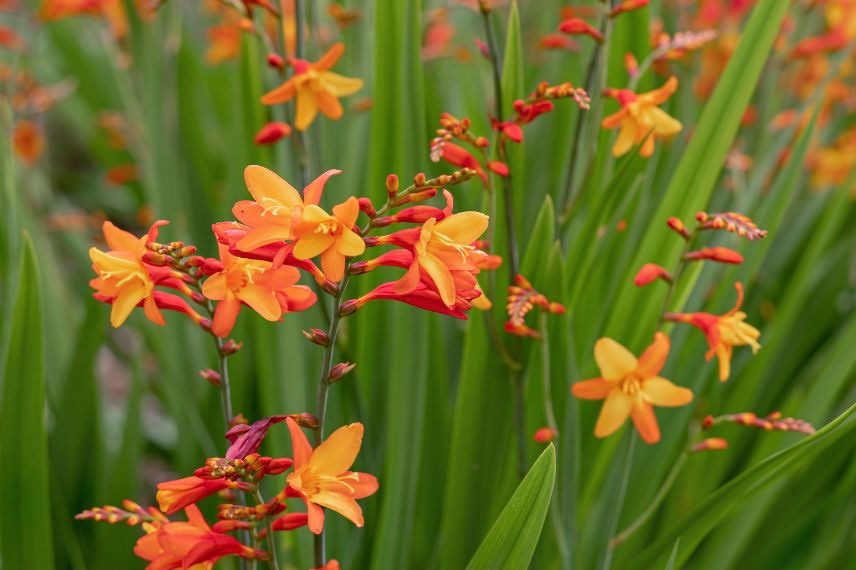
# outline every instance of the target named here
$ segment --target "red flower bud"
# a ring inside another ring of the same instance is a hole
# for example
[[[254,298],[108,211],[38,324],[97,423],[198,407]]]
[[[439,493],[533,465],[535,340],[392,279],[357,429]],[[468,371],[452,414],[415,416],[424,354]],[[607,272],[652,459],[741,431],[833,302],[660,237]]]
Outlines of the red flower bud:
[[[533,440],[538,443],[548,443],[552,441],[558,434],[556,431],[549,427],[542,427],[537,430],[533,436]]]
[[[681,220],[675,217],[670,217],[667,221],[668,227],[685,239],[690,239],[690,233]]]
[[[211,384],[216,387],[220,387],[222,384],[222,379],[220,373],[214,370],[210,369],[205,369],[200,371],[200,376],[205,380]]]
[[[395,198],[398,192],[399,186],[399,181],[398,177],[394,174],[389,174],[386,179],[386,186],[388,195],[390,199]]]
[[[311,329],[302,331],[302,333],[306,339],[315,344],[325,347],[329,345],[329,338],[327,333],[317,328],[311,328]]]
[[[275,121],[267,123],[259,130],[255,136],[254,141],[257,144],[270,144],[290,135],[291,133],[291,128],[287,123]]]
[[[580,18],[571,18],[562,22],[559,28],[561,32],[573,35],[588,35],[600,43],[604,41],[603,35],[595,28]]]
[[[653,263],[649,263],[644,265],[638,272],[634,280],[634,284],[639,287],[647,285],[659,278],[668,283],[672,283],[672,276],[665,269],[658,265]]]
[[[222,355],[227,356],[231,355],[237,352],[242,348],[242,342],[237,342],[233,339],[230,339],[225,342],[220,351]]]
[[[358,200],[359,207],[361,211],[371,218],[374,218],[376,214],[376,210],[368,197],[359,197]]]
[[[737,252],[725,247],[718,246],[710,248],[704,248],[700,250],[687,253],[684,257],[688,261],[707,260],[723,263],[734,264],[741,264],[745,259]]]
[[[285,61],[279,54],[273,53],[269,53],[267,56],[267,62],[269,66],[275,69],[283,69],[285,65]]]
[[[697,444],[690,450],[693,452],[697,452],[711,450],[725,450],[728,446],[728,441],[722,438],[708,438]]]
[[[304,412],[299,414],[290,414],[289,417],[293,420],[300,426],[309,429],[317,429],[319,424],[317,418],[313,415],[309,413]]]

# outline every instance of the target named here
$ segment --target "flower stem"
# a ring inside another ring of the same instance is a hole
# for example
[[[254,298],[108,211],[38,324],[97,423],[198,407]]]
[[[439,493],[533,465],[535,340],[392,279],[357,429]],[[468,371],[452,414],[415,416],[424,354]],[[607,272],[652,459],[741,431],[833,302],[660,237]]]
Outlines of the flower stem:
[[[693,231],[686,240],[672,275],[672,279],[665,297],[663,303],[657,323],[657,330],[661,327],[665,321],[665,317],[675,292],[677,283],[687,264],[685,256],[689,251],[697,232]]]
[[[525,476],[527,469],[527,441],[525,417],[524,376],[522,368],[511,366],[507,360],[514,392],[514,413],[518,444],[518,472],[521,479]],[[503,102],[501,78],[502,62],[490,9],[486,2],[480,4],[492,70],[495,105],[495,115],[498,122],[503,120]],[[511,277],[520,273],[519,249],[516,234],[514,209],[510,175],[502,177],[500,181],[504,206],[504,217],[508,250],[507,255]],[[501,133],[497,135],[496,146],[498,159],[507,165],[508,159],[505,144],[505,138]],[[511,361],[516,362],[520,359],[515,357],[519,352],[519,343],[512,343]]]
[[[634,521],[618,534],[610,541],[610,549],[615,548],[633,535],[644,523],[648,521],[668,494],[686,462],[688,456],[688,452],[684,451],[675,463],[661,486],[646,508]]]
[[[272,522],[270,515],[265,515],[266,535],[266,539],[269,552],[269,567],[275,570],[279,570],[280,566],[278,560]],[[255,498],[258,504],[261,505],[266,504],[259,489],[257,487],[255,493]]]
[[[611,521],[609,534],[613,535],[617,529],[623,508],[624,500],[628,486],[630,473],[634,455],[636,438],[632,430],[628,431],[628,439],[627,450],[624,461],[622,476],[612,522]],[[611,566],[613,554],[613,550],[608,543],[606,550],[602,566],[602,570],[608,570]]]

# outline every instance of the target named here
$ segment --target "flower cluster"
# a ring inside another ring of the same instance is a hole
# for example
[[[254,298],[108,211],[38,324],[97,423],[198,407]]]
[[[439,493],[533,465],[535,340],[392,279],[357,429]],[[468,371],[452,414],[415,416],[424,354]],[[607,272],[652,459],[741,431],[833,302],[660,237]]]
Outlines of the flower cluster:
[[[535,307],[552,314],[564,314],[566,310],[562,304],[550,301],[542,294],[535,290],[529,281],[522,275],[517,274],[515,278],[515,283],[508,286],[508,296],[506,308],[508,319],[504,326],[506,332],[519,336],[534,338],[540,338],[541,333],[525,324],[525,316]]]
[[[132,502],[125,500],[124,509],[108,506],[86,510],[76,518],[132,525],[142,524],[146,534],[138,540],[134,552],[157,568],[184,568],[203,563],[211,564],[225,556],[237,556],[251,560],[267,560],[271,553],[259,548],[270,532],[294,530],[306,526],[317,535],[324,527],[324,508],[338,512],[360,527],[364,525],[361,507],[355,501],[377,492],[378,482],[374,476],[350,470],[360,450],[363,432],[362,424],[356,423],[337,429],[321,444],[313,450],[300,426],[307,414],[296,414],[291,416],[275,416],[262,419],[251,425],[238,424],[225,434],[231,443],[224,458],[211,458],[191,476],[158,484],[157,498],[160,511],[151,507],[144,509]],[[257,452],[271,426],[286,421],[292,440],[294,459],[261,456]],[[209,527],[196,503],[227,489],[241,493],[238,503],[222,503],[218,506],[217,523]],[[290,469],[280,490],[271,500],[263,501],[258,490],[261,480],[268,476],[282,475]],[[299,498],[306,504],[307,512],[285,512],[287,498]],[[247,530],[255,537],[256,547],[250,547],[228,533]],[[172,521],[167,516],[185,510],[187,521]]]

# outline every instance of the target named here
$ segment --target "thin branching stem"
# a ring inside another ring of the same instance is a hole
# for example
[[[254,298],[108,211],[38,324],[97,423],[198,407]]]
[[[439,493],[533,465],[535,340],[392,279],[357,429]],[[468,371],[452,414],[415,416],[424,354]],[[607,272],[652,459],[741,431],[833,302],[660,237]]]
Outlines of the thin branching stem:
[[[617,529],[623,509],[624,501],[629,483],[630,474],[635,450],[636,437],[632,430],[628,432],[627,450],[624,459],[620,484],[614,512],[613,519],[610,525],[610,536],[614,534]],[[601,570],[609,570],[611,567],[614,550],[608,545],[607,546]]]
[[[269,552],[269,558],[268,563],[270,568],[274,570],[279,570],[280,568],[277,554],[272,521],[270,515],[265,515],[266,539]],[[265,503],[260,491],[257,486],[255,493],[255,498],[258,505],[264,505]]]

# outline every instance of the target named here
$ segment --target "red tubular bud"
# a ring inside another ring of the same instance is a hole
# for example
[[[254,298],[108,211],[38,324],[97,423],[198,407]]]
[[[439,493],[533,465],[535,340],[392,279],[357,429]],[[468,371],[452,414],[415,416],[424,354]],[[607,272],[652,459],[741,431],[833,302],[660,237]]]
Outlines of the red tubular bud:
[[[492,171],[504,177],[508,177],[510,173],[508,166],[504,163],[500,161],[489,161],[486,166]]]
[[[343,317],[352,314],[358,310],[361,306],[358,299],[352,299],[347,301],[346,301],[340,305],[339,315]]]
[[[200,376],[205,380],[211,384],[216,387],[220,387],[222,384],[222,379],[221,375],[217,371],[210,369],[204,369],[200,371]]]
[[[675,217],[670,217],[667,221],[668,227],[685,239],[690,239],[690,233],[682,222],[682,221]]]
[[[201,318],[198,324],[205,331],[207,332],[211,332],[211,328],[212,324],[211,320],[206,318]]]
[[[638,287],[647,285],[659,278],[668,283],[672,283],[672,278],[671,274],[659,265],[653,263],[649,263],[644,265],[638,272],[634,280],[634,284]]]
[[[269,53],[267,56],[267,64],[271,67],[275,69],[283,69],[285,65],[285,61],[279,54],[273,53]]]
[[[377,228],[381,227],[385,227],[394,223],[395,223],[395,216],[383,216],[385,217],[374,218],[371,225]],[[368,240],[370,238],[365,238],[366,242],[366,245],[369,245]]]
[[[571,18],[562,22],[559,28],[561,32],[573,35],[588,35],[600,43],[604,42],[604,38],[600,31],[593,27],[585,21],[580,18]]]
[[[487,138],[483,136],[480,136],[476,138],[475,142],[476,146],[480,147],[481,148],[486,148],[489,144],[489,142]]]
[[[428,200],[436,196],[438,191],[435,187],[417,192],[412,192],[402,199],[396,200],[396,205],[402,205],[406,203],[414,203]]]
[[[418,187],[423,186],[424,186],[427,180],[427,178],[425,174],[420,172],[415,175],[413,179],[414,184]]]
[[[254,138],[254,142],[259,145],[266,144],[271,144],[281,139],[290,135],[292,130],[290,126],[286,123],[277,121],[266,123],[257,133]]]
[[[735,264],[741,264],[745,259],[737,252],[727,247],[719,247],[705,248],[700,250],[687,253],[684,258],[689,261],[708,260],[722,263]]]
[[[621,14],[626,12],[643,8],[649,5],[649,0],[624,0],[610,12],[610,17],[613,18]]]
[[[325,347],[329,345],[329,337],[327,333],[317,328],[311,328],[311,329],[302,331],[302,333],[306,339],[315,344],[321,346]]]
[[[331,383],[335,382],[339,380],[355,368],[357,364],[347,362],[343,362],[337,364],[332,367],[328,376],[328,382]]]
[[[548,443],[552,441],[558,434],[556,431],[549,427],[541,427],[535,432],[533,436],[533,440],[538,443]]]
[[[359,197],[358,200],[359,207],[361,211],[371,218],[374,218],[376,215],[376,211],[374,207],[369,198],[365,197]]]
[[[692,447],[691,451],[696,452],[712,450],[722,450],[727,449],[728,445],[727,439],[719,438],[708,438]]]
[[[201,293],[197,291],[193,291],[191,294],[191,298],[195,303],[200,304],[204,304],[206,303],[206,299]]]
[[[548,312],[555,314],[566,314],[566,307],[560,303],[554,302],[550,302],[547,308]]]
[[[372,236],[368,236],[363,238],[364,243],[368,247],[372,247],[384,244],[378,237]],[[376,218],[375,222],[376,221],[385,218]],[[373,223],[374,226],[374,220]]]
[[[292,414],[288,416],[293,420],[300,426],[309,429],[314,429],[318,428],[318,422],[317,418],[313,415],[309,413],[304,412],[299,414]]]
[[[713,426],[715,422],[713,416],[709,415],[707,415],[703,420],[701,426],[702,424],[702,429],[706,430]]]
[[[189,267],[199,267],[205,262],[205,258],[201,256],[195,255],[184,261],[185,265]]]
[[[182,248],[178,251],[178,256],[181,258],[189,257],[195,255],[197,251],[196,246],[189,245],[191,246],[186,246]]]
[[[233,339],[228,339],[224,344],[220,351],[222,355],[227,356],[231,355],[237,352],[242,348],[242,342],[237,342]]]

